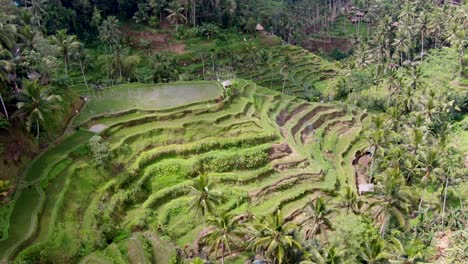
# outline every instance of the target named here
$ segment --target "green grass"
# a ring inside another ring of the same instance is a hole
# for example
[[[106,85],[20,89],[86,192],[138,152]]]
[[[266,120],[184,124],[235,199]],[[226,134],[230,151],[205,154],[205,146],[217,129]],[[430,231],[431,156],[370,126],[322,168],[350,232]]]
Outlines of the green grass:
[[[67,157],[68,154],[75,148],[81,144],[85,143],[91,138],[92,134],[84,131],[77,131],[63,140],[60,144],[49,149],[41,155],[35,160],[32,163],[28,168],[25,173],[24,180],[30,182],[40,179],[45,176],[54,165],[59,161]]]
[[[153,85],[131,84],[104,89],[102,92],[92,92],[86,96],[89,98],[85,109],[75,121],[76,125],[94,116],[109,113],[114,113],[132,109],[150,110],[171,108],[194,102],[203,101],[214,99],[221,94],[220,86],[214,82],[188,82],[186,83],[161,84]]]
[[[34,188],[27,188],[21,192],[15,202],[10,218],[8,237],[5,239],[0,241],[0,259],[3,259],[9,255],[17,246],[24,241],[33,230],[31,227],[38,209],[42,202],[41,196],[37,189],[33,187]]]

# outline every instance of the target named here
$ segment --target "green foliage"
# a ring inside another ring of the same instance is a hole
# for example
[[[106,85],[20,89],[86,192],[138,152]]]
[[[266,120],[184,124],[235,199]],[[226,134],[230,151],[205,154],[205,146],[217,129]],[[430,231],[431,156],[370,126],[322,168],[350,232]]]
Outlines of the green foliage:
[[[0,130],[7,130],[10,126],[10,122],[2,115],[0,115]]]
[[[103,137],[97,136],[93,136],[89,141],[89,148],[93,156],[93,159],[96,164],[100,166],[107,166],[110,161],[112,157],[112,155],[110,151],[109,143],[104,141]]]

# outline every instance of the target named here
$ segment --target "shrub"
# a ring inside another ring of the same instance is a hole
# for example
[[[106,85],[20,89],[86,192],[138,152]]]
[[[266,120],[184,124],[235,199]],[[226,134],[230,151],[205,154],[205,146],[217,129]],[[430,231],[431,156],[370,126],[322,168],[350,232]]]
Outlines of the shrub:
[[[94,160],[97,165],[101,166],[105,166],[110,160],[112,155],[111,154],[110,150],[109,143],[105,142],[102,137],[98,136],[93,136],[89,141],[89,146]]]
[[[7,130],[10,126],[10,122],[2,115],[0,115],[0,130]]]

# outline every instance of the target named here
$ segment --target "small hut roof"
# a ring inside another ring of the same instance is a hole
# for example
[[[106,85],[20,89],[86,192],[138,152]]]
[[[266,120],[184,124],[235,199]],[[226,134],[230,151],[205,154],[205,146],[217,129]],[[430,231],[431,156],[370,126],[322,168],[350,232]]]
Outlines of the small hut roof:
[[[359,184],[358,187],[359,193],[361,194],[373,191],[374,189],[374,184]]]

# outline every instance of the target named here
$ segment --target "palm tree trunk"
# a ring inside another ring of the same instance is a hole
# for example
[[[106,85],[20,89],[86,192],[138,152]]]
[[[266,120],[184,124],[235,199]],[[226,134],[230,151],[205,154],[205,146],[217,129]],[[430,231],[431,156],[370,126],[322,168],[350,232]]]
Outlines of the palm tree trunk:
[[[459,61],[459,68],[460,66],[459,73],[459,77],[460,81],[461,81],[463,70],[464,54],[464,48],[463,46],[460,50]]]
[[[203,235],[206,235],[206,215],[204,215],[203,220],[203,224],[204,226],[203,231]]]
[[[383,220],[383,222],[380,230],[380,234],[383,235],[385,233],[386,227],[388,220],[386,215]]]
[[[0,101],[4,110],[5,115],[7,119],[8,120],[9,120],[9,116],[8,112],[6,108],[6,106],[3,99],[2,95],[0,93]]]
[[[65,76],[69,77],[68,76],[68,70],[67,63],[68,65],[67,59],[65,56],[64,62],[65,66],[64,64],[65,70]]]
[[[372,156],[371,167],[369,178],[369,183],[373,182],[372,181],[374,168],[374,164],[376,159],[377,149],[377,147],[375,147],[374,152]]]
[[[224,264],[224,256],[225,254],[224,243],[222,243],[222,256],[221,263]]]
[[[193,25],[195,28],[196,24],[196,0],[192,0],[192,15]]]
[[[445,221],[444,223],[445,217],[446,202],[447,196],[447,192],[449,180],[449,175],[447,175],[446,184],[445,183],[444,198],[443,204],[442,221],[442,230],[444,227]]]
[[[39,121],[40,120],[36,119],[37,133],[36,139],[39,139],[39,134],[40,130],[39,125]]]
[[[421,32],[421,63],[423,59],[424,49],[424,34],[425,33]]]
[[[81,58],[79,61],[82,74],[85,84],[86,88],[89,89],[86,76],[84,70],[83,64]]]

